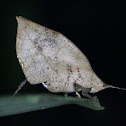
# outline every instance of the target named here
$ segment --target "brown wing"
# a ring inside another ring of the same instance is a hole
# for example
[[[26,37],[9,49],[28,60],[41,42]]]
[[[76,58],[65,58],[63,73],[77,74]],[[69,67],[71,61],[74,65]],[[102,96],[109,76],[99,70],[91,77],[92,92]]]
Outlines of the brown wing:
[[[17,36],[16,41],[16,46],[17,58],[18,58],[23,71],[27,80],[32,84],[36,84],[41,83],[48,80],[53,80],[58,77],[66,76],[65,73],[67,73],[67,67],[68,65],[72,65],[77,67],[81,69],[91,69],[90,63],[89,62],[85,55],[73,44],[70,40],[60,33],[52,30],[40,25],[33,22],[22,17],[16,17],[16,18],[18,22]]]

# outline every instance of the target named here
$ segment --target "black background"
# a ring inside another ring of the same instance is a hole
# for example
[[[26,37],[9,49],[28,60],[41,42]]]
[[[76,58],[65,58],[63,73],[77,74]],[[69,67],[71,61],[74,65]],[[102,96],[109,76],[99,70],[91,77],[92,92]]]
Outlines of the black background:
[[[24,80],[24,76],[16,57],[15,47],[16,29],[17,25],[15,17],[18,16],[22,16],[42,25],[60,32],[62,33],[77,45],[88,58],[94,70],[97,74],[105,83],[112,84],[115,86],[123,87],[126,88],[126,49],[126,3],[119,1],[110,1],[104,0],[100,1],[78,0],[63,0],[65,1],[57,0],[32,0],[28,1],[24,0],[14,0],[10,1],[8,0],[1,4],[1,38],[0,43],[1,51],[0,55],[1,59],[1,71],[0,94],[8,94],[12,95],[16,89],[20,82]],[[15,125],[21,126],[23,125],[38,126],[57,125],[61,126],[70,125],[87,125],[85,126],[94,125],[108,125],[120,126],[126,124],[126,92],[124,91],[113,89],[106,89],[106,90],[96,93],[100,101],[101,105],[105,106],[105,110],[101,111],[96,111],[85,108],[75,105],[68,105],[50,109],[9,116],[0,118],[0,126]],[[33,86],[27,83],[19,93],[38,93],[49,92],[41,85]]]

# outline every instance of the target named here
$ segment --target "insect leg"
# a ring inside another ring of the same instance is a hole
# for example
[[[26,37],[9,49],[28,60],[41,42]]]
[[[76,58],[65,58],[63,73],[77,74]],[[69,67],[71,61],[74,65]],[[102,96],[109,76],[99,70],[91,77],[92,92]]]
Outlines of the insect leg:
[[[81,98],[80,94],[77,92],[76,91],[76,95],[79,97],[77,98]]]
[[[81,95],[79,93],[80,89],[80,85],[79,85],[75,83],[74,82],[74,87],[76,94],[78,97],[79,98],[81,98]]]
[[[93,97],[89,95],[90,94],[83,92],[85,91],[82,91],[82,95],[92,100],[95,105],[96,103],[93,98]]]
[[[14,92],[13,96],[15,96],[18,92],[24,85],[27,81],[26,79],[22,82],[21,83],[18,87],[16,91]]]

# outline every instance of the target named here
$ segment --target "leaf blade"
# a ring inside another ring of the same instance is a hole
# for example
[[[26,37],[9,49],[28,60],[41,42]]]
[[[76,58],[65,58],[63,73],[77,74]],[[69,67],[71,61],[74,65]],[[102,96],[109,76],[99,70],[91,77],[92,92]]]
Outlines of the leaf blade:
[[[29,94],[27,95],[20,95],[15,97],[11,96],[6,96],[0,97],[0,117],[5,116],[17,114],[33,111],[39,110],[46,109],[63,105],[70,104],[76,104],[85,107],[95,110],[102,110],[104,109],[100,104],[97,98],[94,99],[97,104],[94,104],[91,99],[82,98],[66,97],[61,96],[52,94]]]

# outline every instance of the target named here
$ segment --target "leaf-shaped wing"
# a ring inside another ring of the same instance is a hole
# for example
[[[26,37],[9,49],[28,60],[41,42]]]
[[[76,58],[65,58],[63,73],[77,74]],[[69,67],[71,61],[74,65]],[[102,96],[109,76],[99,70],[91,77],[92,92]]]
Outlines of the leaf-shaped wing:
[[[50,81],[54,79],[67,76],[67,68],[70,64],[71,65],[77,68],[84,69],[91,69],[91,67],[88,61],[88,60],[82,52],[68,39],[65,36],[58,32],[52,30],[40,25],[33,22],[22,17],[16,17],[16,18],[18,22],[17,36],[16,45],[17,57],[19,60],[20,64],[27,79],[31,84],[37,84],[46,81]]]

